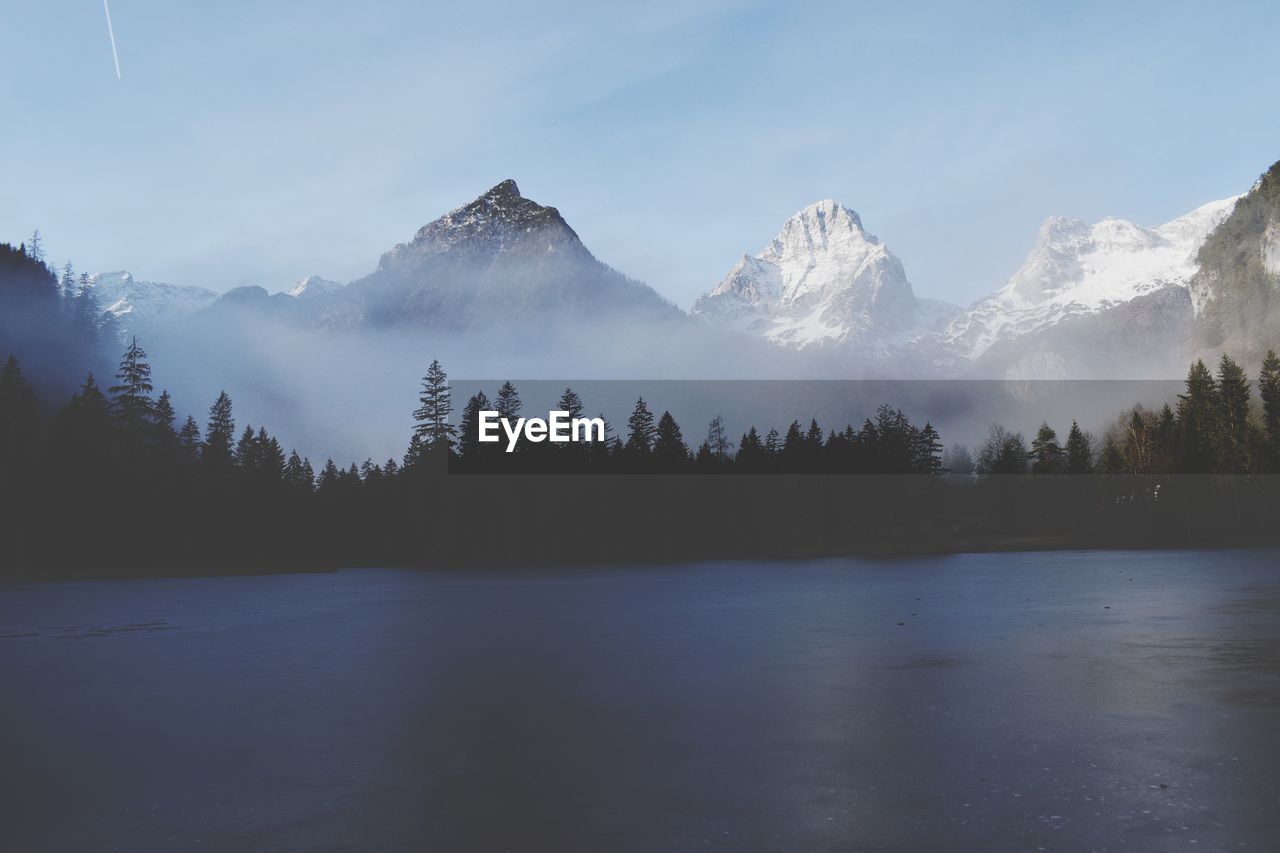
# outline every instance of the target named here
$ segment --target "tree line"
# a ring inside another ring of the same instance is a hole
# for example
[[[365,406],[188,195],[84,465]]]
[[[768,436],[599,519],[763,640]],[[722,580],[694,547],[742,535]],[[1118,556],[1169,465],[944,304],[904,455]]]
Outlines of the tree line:
[[[958,444],[944,452],[941,437],[930,422],[918,427],[900,410],[884,404],[860,425],[824,431],[813,418],[806,428],[796,419],[784,431],[750,428],[736,441],[730,439],[721,416],[710,421],[705,438],[693,450],[670,411],[656,415],[643,398],[637,400],[622,435],[604,417],[604,440],[553,444],[520,439],[511,454],[502,443],[479,442],[479,413],[487,410],[514,422],[523,410],[518,388],[509,380],[498,388],[492,402],[482,390],[468,399],[455,425],[452,392],[445,369],[435,360],[424,376],[407,451],[401,458],[340,465],[330,458],[316,471],[310,460],[284,448],[263,426],[237,429],[230,398],[224,391],[213,403],[203,426],[191,415],[179,422],[168,391],[155,395],[146,352],[135,338],[124,352],[112,384],[103,390],[91,372],[63,407],[47,418],[15,355],[0,370],[0,467],[11,485],[42,470],[59,479],[104,476],[140,483],[152,478],[194,487],[251,489],[267,496],[352,493],[414,472],[434,453],[458,473],[511,472],[944,474],[1123,475],[1280,473],[1280,357],[1268,352],[1257,382],[1260,407],[1252,406],[1252,385],[1240,366],[1224,354],[1215,377],[1201,360],[1192,365],[1176,405],[1153,410],[1137,405],[1108,430],[1100,443],[1073,421],[1064,443],[1046,422],[1028,444],[1023,435],[996,424],[975,454]],[[584,417],[587,407],[573,388],[566,388],[556,404],[572,418]]]
[[[616,560],[623,542],[629,555],[664,559],[698,555],[837,552],[889,538],[901,548],[948,540],[958,528],[1001,537],[1088,523],[1098,514],[1118,519],[1110,491],[1130,502],[1139,491],[1106,485],[1132,475],[1276,472],[1280,431],[1280,360],[1269,354],[1258,382],[1259,407],[1235,363],[1225,358],[1215,377],[1200,362],[1193,366],[1176,405],[1155,412],[1137,406],[1097,443],[1074,423],[1064,445],[1046,424],[1029,444],[1017,433],[996,425],[975,455],[957,446],[946,452],[932,424],[916,427],[902,411],[885,405],[859,426],[827,431],[795,420],[785,431],[749,429],[734,442],[717,416],[694,451],[669,411],[656,416],[646,401],[638,399],[621,434],[608,427],[605,440],[582,444],[520,443],[513,454],[477,441],[476,416],[489,409],[517,418],[522,405],[514,383],[502,383],[491,403],[483,392],[470,397],[456,418],[447,374],[435,361],[425,375],[407,451],[400,459],[316,466],[260,426],[237,425],[230,396],[221,392],[203,420],[179,416],[167,391],[155,389],[147,353],[136,339],[128,345],[109,383],[89,374],[61,407],[42,405],[14,355],[0,369],[0,535],[13,570],[29,564],[153,566],[466,562],[471,559],[518,560],[544,547],[547,559],[571,559],[575,553]],[[672,493],[669,478],[640,478],[624,490],[602,476],[599,496],[582,505],[583,479],[566,479],[564,488],[520,474],[543,471],[628,475],[648,473],[868,473],[865,486],[835,477],[778,502],[787,478],[751,478],[750,485],[731,477],[696,477]],[[1235,492],[1228,503],[1215,490],[1183,485],[1177,530],[1211,517],[1217,531],[1240,525],[1246,508],[1252,537],[1261,534],[1275,491]],[[1096,474],[1097,489],[1021,493],[998,487],[959,497],[964,490],[941,488],[946,473],[968,474],[968,464],[978,482],[1079,482],[1079,478],[995,476],[1002,474]],[[594,519],[566,540],[561,516],[542,517],[539,500],[554,492]],[[659,542],[645,539],[625,521],[628,513],[657,511],[660,503],[669,531]],[[581,416],[587,406],[571,388],[559,400],[560,409]],[[1166,514],[1142,522],[1149,538],[1170,535]],[[888,510],[895,500],[919,509],[903,517]],[[769,518],[755,519],[756,506],[772,507]],[[498,477],[442,476],[446,470]],[[1175,512],[1165,490],[1160,513]],[[686,530],[678,543],[669,532]]]

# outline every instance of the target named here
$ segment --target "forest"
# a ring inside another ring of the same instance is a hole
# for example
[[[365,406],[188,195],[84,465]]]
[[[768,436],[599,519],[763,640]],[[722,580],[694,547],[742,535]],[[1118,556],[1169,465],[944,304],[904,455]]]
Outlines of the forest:
[[[1099,439],[1070,423],[1063,438],[1047,423],[1030,438],[995,423],[979,448],[945,447],[933,424],[915,425],[902,410],[883,404],[860,424],[825,429],[812,419],[731,437],[719,416],[691,443],[671,414],[639,399],[622,429],[608,425],[604,442],[560,444],[521,442],[514,453],[478,441],[478,413],[489,409],[513,420],[522,411],[519,390],[511,381],[456,406],[445,369],[436,361],[426,370],[416,408],[406,412],[407,449],[399,459],[315,463],[286,448],[263,426],[237,425],[231,397],[222,392],[201,419],[176,412],[168,392],[154,388],[147,353],[134,338],[105,382],[91,372],[61,402],[49,394],[74,357],[91,364],[114,331],[102,323],[90,289],[68,267],[59,279],[29,247],[2,247],[0,257],[24,284],[4,297],[55,331],[44,338],[7,334],[16,343],[0,371],[0,495],[7,570],[15,574],[96,566],[115,571],[164,571],[168,567],[240,568],[367,563],[422,564],[485,562],[674,559],[765,553],[792,555],[995,546],[1033,538],[1043,544],[1083,544],[1123,539],[1149,543],[1268,541],[1277,492],[1268,475],[1280,473],[1280,357],[1269,351],[1255,382],[1226,354],[1213,372],[1201,361],[1191,366],[1177,403],[1152,410],[1137,404]],[[576,418],[589,410],[573,388],[566,388],[556,407]],[[542,503],[569,507],[572,523],[544,508],[529,510]]]

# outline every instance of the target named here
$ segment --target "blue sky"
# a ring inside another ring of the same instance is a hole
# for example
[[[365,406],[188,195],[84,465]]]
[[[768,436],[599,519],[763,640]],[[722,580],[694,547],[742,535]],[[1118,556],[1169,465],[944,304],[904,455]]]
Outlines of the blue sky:
[[[966,303],[994,289],[1017,267],[1045,216],[1120,217],[1155,225],[1210,200],[1242,192],[1280,153],[1280,76],[1274,59],[1280,12],[1275,3],[918,3],[576,2],[429,4],[418,2],[111,2],[124,79],[116,81],[101,3],[4,0],[0,24],[0,162],[0,239],[19,241],[39,226],[53,261],[91,270],[130,268],[139,277],[224,288],[249,283],[280,290],[309,273],[348,281],[373,269],[380,253],[435,217],[510,176],[528,197],[558,207],[597,256],[686,307],[745,252],[758,252],[793,211],[828,196],[850,206],[901,257],[918,294]]]

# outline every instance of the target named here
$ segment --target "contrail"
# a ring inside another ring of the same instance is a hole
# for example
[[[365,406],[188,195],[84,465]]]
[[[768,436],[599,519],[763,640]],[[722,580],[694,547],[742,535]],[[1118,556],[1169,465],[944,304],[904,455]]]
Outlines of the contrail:
[[[117,79],[121,79],[120,65],[111,20],[108,0],[103,0],[104,8],[107,20],[109,37],[110,38]]]

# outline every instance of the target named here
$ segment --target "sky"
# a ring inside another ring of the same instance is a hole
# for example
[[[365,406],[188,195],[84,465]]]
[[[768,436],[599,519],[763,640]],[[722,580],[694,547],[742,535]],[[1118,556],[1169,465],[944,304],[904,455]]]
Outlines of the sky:
[[[1122,217],[1151,226],[1205,203],[1242,192],[1280,155],[1280,72],[1274,59],[1280,7],[1273,2],[752,3],[732,0],[632,2],[253,2],[187,3],[111,0],[122,78],[116,79],[103,7],[97,0],[0,0],[0,240],[17,243],[39,227],[51,261],[89,271],[128,269],[140,278],[225,289],[250,283],[281,291],[310,273],[346,282],[374,270],[379,255],[433,219],[511,176],[528,198],[557,207],[595,255],[686,308],[744,253],[758,253],[792,212],[830,197],[851,208],[901,258],[918,295],[966,304],[996,289],[1020,264],[1045,216]]]

